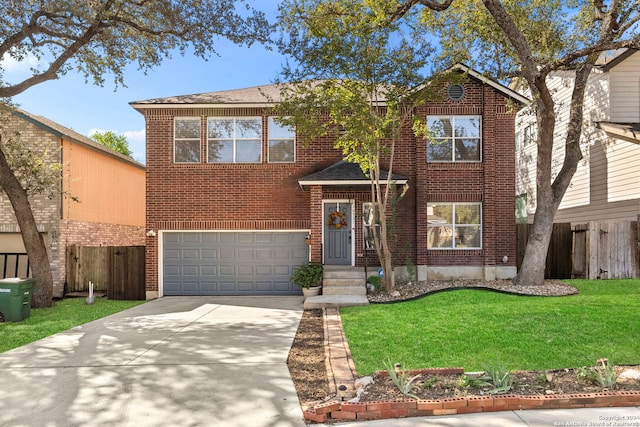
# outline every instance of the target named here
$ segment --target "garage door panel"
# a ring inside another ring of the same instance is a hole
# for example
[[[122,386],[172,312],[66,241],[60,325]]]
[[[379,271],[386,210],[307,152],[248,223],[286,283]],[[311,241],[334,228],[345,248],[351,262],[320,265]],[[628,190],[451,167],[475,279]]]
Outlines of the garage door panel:
[[[165,295],[301,295],[301,290],[288,280],[294,267],[308,261],[308,246],[305,239],[307,232],[163,232],[163,290]]]
[[[254,283],[251,281],[238,281],[237,284],[238,291],[242,293],[242,292],[246,293],[250,292],[254,290]]]
[[[202,233],[198,233],[201,234],[201,241],[206,244],[217,243],[220,241],[220,234],[218,233],[211,233],[206,232]]]
[[[218,276],[219,274],[219,270],[218,266],[214,265],[212,266],[206,265],[208,266],[203,266],[201,269],[203,276],[210,276],[208,277],[214,276]]]
[[[181,275],[186,276],[199,276],[200,274],[200,269],[198,266],[194,266],[188,265],[190,266],[185,266],[182,268]]]
[[[215,249],[202,249],[201,252],[202,256],[201,254],[202,259],[215,259],[219,258],[219,251]]]
[[[256,265],[255,268],[255,274],[265,276],[272,275],[273,273],[273,267],[270,265]]]
[[[289,277],[292,273],[292,267],[288,265],[274,265],[273,268],[273,274],[277,276],[285,276]]]
[[[272,290],[273,286],[272,282],[258,281],[255,284],[255,290],[261,292],[268,292]]]
[[[237,260],[241,262],[244,261],[250,261],[254,259],[254,249],[250,248],[246,249],[238,249],[236,253]]]
[[[241,245],[246,244],[250,244],[258,242],[254,233],[238,233],[237,236],[237,243]]]
[[[182,242],[185,243],[196,243],[200,242],[201,237],[201,233],[184,233],[182,238]]]
[[[287,281],[275,281],[277,282],[273,282],[273,290],[283,292],[288,290],[290,285],[291,284]]]
[[[200,251],[196,249],[184,249],[181,254],[183,259],[187,260],[190,259],[200,259]]]
[[[228,232],[226,233],[219,233],[219,243],[223,244],[236,244],[236,237],[237,233]]]
[[[234,292],[236,289],[236,282],[234,281],[220,281],[219,284],[221,293],[222,292]]]
[[[252,276],[255,274],[254,267],[251,265],[238,265],[237,267],[238,275],[243,276]]]
[[[219,268],[219,276],[224,277],[228,279],[228,277],[232,277],[236,276],[237,272],[236,271],[236,266],[232,265],[220,265]]]

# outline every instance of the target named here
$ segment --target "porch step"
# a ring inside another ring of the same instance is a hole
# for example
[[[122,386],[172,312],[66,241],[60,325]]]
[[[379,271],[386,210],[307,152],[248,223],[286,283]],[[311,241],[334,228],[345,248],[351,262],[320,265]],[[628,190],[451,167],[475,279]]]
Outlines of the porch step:
[[[304,303],[304,308],[313,308],[336,307],[358,305],[367,305],[368,301],[366,294],[366,278],[363,268],[347,266],[329,266],[325,265],[323,269],[323,280],[322,295],[307,298]]]
[[[366,279],[363,268],[347,266],[325,266],[323,270],[323,295],[366,295]]]
[[[329,307],[336,307],[353,306],[368,305],[369,303],[368,298],[364,295],[318,295],[320,296],[307,297],[304,302],[303,309],[319,309]]]

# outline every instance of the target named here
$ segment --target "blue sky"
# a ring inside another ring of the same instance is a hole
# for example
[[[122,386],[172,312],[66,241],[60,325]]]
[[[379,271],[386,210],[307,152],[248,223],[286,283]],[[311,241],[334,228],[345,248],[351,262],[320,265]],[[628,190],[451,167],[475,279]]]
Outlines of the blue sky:
[[[277,51],[270,51],[256,44],[249,48],[239,46],[222,39],[215,47],[219,55],[210,57],[208,61],[192,56],[181,57],[178,53],[172,59],[168,59],[145,75],[134,66],[129,67],[125,74],[126,88],[119,88],[115,91],[113,82],[107,77],[104,87],[98,87],[84,81],[84,77],[76,72],[70,72],[58,79],[37,85],[14,97],[13,101],[21,108],[35,115],[40,115],[85,135],[95,130],[110,131],[127,136],[134,159],[145,163],[144,117],[130,106],[129,102],[153,98],[242,88],[271,83],[281,69],[284,59]],[[33,64],[3,61],[4,78],[10,82],[23,78]],[[274,15],[276,0],[261,0],[255,2],[258,9],[269,9],[270,20]]]

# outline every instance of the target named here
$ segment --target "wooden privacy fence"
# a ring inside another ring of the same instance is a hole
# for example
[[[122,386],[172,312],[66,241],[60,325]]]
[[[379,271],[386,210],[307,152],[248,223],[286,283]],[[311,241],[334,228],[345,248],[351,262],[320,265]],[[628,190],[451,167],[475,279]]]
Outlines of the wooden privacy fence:
[[[67,292],[77,292],[88,291],[89,281],[93,282],[95,291],[106,292],[108,298],[116,300],[145,300],[145,246],[92,247],[71,245],[67,249],[66,265],[67,283]]]
[[[596,279],[617,279],[638,277],[640,270],[639,252],[640,238],[638,227],[638,222],[617,220],[618,221],[593,221],[586,224],[581,224],[573,226],[573,267],[572,276],[577,278]]]
[[[546,261],[545,278],[550,279],[566,279],[571,278],[572,268],[572,232],[570,223],[557,223],[553,225],[553,230]],[[517,247],[516,262],[518,270],[520,269],[529,235],[531,224],[517,224]]]

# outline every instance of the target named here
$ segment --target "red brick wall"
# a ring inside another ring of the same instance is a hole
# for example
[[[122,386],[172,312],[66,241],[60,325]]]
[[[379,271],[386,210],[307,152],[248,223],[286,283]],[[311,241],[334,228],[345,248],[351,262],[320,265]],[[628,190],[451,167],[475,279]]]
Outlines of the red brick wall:
[[[515,136],[515,109],[509,108],[508,101],[491,87],[469,80],[465,84],[466,97],[460,102],[449,101],[433,102],[418,109],[417,115],[423,119],[428,115],[482,115],[482,163],[426,163],[426,143],[415,144],[418,169],[415,180],[417,189],[417,252],[417,265],[462,265],[483,266],[502,265],[502,256],[507,255],[509,259],[505,266],[515,266]],[[426,210],[428,202],[482,202],[483,235],[482,250],[426,250]]]

